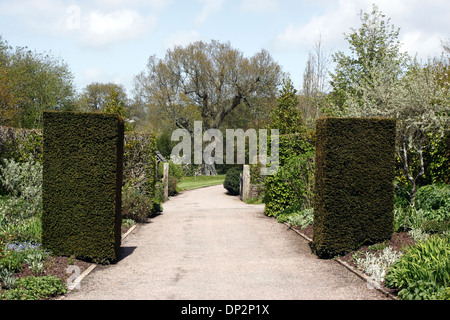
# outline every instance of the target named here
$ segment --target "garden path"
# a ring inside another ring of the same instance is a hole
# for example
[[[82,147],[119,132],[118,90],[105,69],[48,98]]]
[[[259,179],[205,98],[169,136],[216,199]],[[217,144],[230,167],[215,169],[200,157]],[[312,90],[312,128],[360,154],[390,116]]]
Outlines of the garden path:
[[[344,299],[351,300],[362,299],[366,300],[385,299],[377,290],[369,289],[364,281],[335,261],[318,259],[311,251],[307,241],[274,219],[264,216],[264,205],[247,205],[237,197],[228,195],[222,185],[183,192],[164,204],[164,213],[139,226],[122,242],[122,258],[115,264],[97,267],[81,282],[79,290],[73,290],[64,298],[76,300],[152,299],[179,300],[263,300]]]

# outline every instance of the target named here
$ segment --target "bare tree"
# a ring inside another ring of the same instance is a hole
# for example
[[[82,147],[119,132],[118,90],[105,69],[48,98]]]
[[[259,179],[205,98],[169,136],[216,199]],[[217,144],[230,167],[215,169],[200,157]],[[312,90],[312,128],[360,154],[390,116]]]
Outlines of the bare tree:
[[[141,72],[135,79],[135,91],[138,96],[149,105],[157,106],[170,119],[180,128],[186,129],[193,135],[193,124],[195,120],[202,120],[204,130],[220,127],[226,117],[242,103],[253,109],[252,101],[258,101],[262,98],[274,99],[283,74],[281,68],[265,49],[248,58],[241,52],[231,47],[229,43],[222,43],[215,41],[208,43],[198,41],[185,47],[177,46],[173,49],[168,51],[163,59],[158,59],[154,56],[150,57],[145,71]]]
[[[321,113],[320,111],[324,96],[330,89],[328,73],[331,62],[331,54],[324,49],[321,36],[320,34],[314,45],[313,50],[308,52],[308,60],[304,70],[302,91],[303,97],[302,109],[305,122],[317,119]]]

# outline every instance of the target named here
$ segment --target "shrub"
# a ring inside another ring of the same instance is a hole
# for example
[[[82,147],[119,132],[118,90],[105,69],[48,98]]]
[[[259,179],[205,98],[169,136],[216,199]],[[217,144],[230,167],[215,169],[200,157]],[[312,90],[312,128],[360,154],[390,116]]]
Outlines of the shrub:
[[[58,112],[44,112],[43,204],[42,225],[42,244],[56,255],[73,256],[100,261],[117,260],[119,252],[121,239],[121,194],[123,162],[124,130],[124,119],[115,114]]]
[[[396,124],[395,120],[387,119],[353,118],[323,118],[316,121],[316,146],[314,206],[314,240],[312,244],[313,251],[321,258],[330,258],[337,255],[345,254],[366,244],[380,242],[391,237],[393,230],[393,217],[394,191],[393,186],[395,162],[395,144]]]
[[[131,187],[123,187],[122,198],[122,219],[131,219],[137,222],[142,222],[146,221],[149,216],[153,213],[153,202],[151,198],[147,195],[142,193],[134,187],[130,186]]]
[[[441,222],[446,219],[450,219],[450,186],[442,184],[443,185],[434,184],[420,187],[416,194],[416,201],[417,207],[427,212],[428,220],[435,220]]]
[[[178,180],[173,176],[169,174],[168,181],[168,195],[171,196],[176,195],[177,193],[177,184]]]
[[[240,193],[240,175],[242,172],[242,168],[238,167],[233,167],[227,171],[226,176],[224,182],[224,187],[228,192],[229,194],[234,195],[239,195]]]
[[[385,285],[390,288],[405,290],[400,296],[409,298],[413,292],[416,297],[418,288],[423,287],[423,291],[428,290],[430,282],[440,288],[450,286],[450,241],[449,237],[435,236],[430,236],[426,241],[418,242],[415,246],[411,246],[403,256],[389,268],[385,278]]]
[[[0,168],[0,180],[4,189],[8,195],[2,205],[2,213],[14,220],[14,223],[17,224],[23,220],[35,216],[40,216],[42,208],[42,165],[38,162],[29,161],[25,162],[17,162],[13,160],[4,159],[4,166]]]
[[[153,198],[155,195],[156,173],[156,144],[155,135],[150,132],[127,132],[124,137],[124,166],[123,170],[124,174],[124,184],[130,184],[141,192],[146,194]]]
[[[276,216],[289,206],[294,205],[300,205],[302,209],[312,208],[313,196],[314,164],[314,152],[310,151],[303,154],[295,155],[289,158],[283,166],[279,168],[278,172],[275,175],[266,177],[265,188],[265,213],[269,216]]]

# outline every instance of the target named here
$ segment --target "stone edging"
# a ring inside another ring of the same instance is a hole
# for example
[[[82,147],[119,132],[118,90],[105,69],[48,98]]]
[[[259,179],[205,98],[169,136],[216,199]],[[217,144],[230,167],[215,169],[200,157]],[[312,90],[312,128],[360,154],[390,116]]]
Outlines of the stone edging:
[[[370,282],[370,278],[365,274],[339,258],[333,259],[333,260],[345,267],[350,271],[355,274],[360,278],[368,283]],[[387,291],[384,288],[380,287],[374,286],[374,288],[389,298],[393,300],[398,300],[398,298]],[[310,243],[312,242],[312,239],[307,236],[299,231],[291,227],[288,223],[284,222],[285,225],[289,227],[292,230]]]
[[[62,300],[69,293],[77,287],[83,279],[87,276],[96,268],[97,264],[93,264],[85,270],[80,276],[76,278],[72,284],[67,288],[67,292],[63,295],[58,298],[58,300]],[[137,224],[135,224],[124,234],[122,236],[121,240],[123,241],[137,226]]]

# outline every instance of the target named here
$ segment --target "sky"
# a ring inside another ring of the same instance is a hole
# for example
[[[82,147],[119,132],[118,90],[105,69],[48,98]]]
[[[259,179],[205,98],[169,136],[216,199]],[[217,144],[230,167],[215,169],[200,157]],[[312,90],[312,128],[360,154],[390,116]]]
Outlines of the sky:
[[[376,4],[396,28],[400,28],[401,49],[424,60],[442,52],[441,42],[450,40],[450,0],[286,0],[71,0],[67,1],[53,0],[0,0],[0,36],[12,46],[26,47],[40,53],[49,53],[67,63],[74,76],[74,82],[78,93],[91,82],[114,83],[122,84],[132,96],[133,78],[145,69],[149,57],[155,55],[162,59],[167,51],[177,45],[183,46],[195,41],[211,41],[228,42],[249,58],[263,49],[268,50],[273,58],[289,75],[297,89],[301,89],[303,75],[308,55],[320,37],[324,50],[329,53],[349,50],[344,35],[361,26],[359,12],[371,12],[372,4]]]

